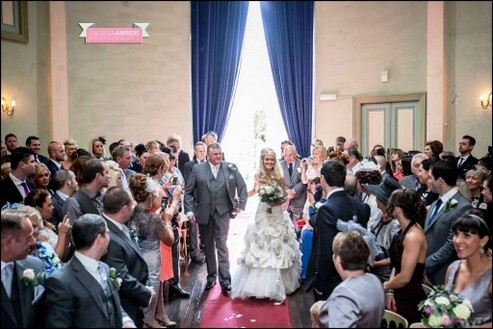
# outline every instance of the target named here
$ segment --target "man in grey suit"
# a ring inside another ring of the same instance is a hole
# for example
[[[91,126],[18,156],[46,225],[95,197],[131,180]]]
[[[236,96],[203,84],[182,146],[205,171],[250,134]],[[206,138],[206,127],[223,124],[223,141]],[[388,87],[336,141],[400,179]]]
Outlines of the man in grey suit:
[[[234,218],[239,212],[245,208],[248,195],[246,185],[237,167],[233,163],[223,162],[221,146],[217,143],[212,143],[207,147],[208,161],[194,166],[189,177],[184,198],[185,204],[185,212],[190,222],[198,222],[201,239],[204,245],[207,269],[207,283],[204,289],[209,290],[216,284],[218,267],[219,264],[219,281],[223,291],[231,291],[231,281],[229,257],[229,252],[227,246],[227,237],[229,229],[230,218]],[[218,265],[216,259],[216,248],[217,252]]]
[[[286,186],[286,192],[288,196],[288,210],[294,223],[294,227],[296,228],[296,220],[301,218],[307,195],[306,192],[307,185],[302,183],[301,178],[301,174],[298,170],[301,161],[298,157],[298,154],[295,145],[287,145],[284,150],[283,159],[280,163]]]
[[[31,221],[22,210],[5,209],[1,211],[1,279],[2,283],[1,294],[1,328],[30,328],[35,326],[39,327],[40,317],[42,314],[41,308],[42,302],[40,300],[43,295],[42,278],[44,269],[43,262],[38,258],[33,257],[29,255],[36,242],[33,236],[34,230]],[[26,284],[22,282],[25,271],[29,269],[34,270],[34,277],[39,279]]]
[[[95,328],[135,328],[135,324],[128,316],[121,307],[118,291],[119,284],[116,277],[111,277],[109,266],[99,260],[107,252],[110,239],[108,228],[104,220],[100,215],[92,214],[85,214],[76,221],[72,228],[72,236],[76,250],[74,255],[66,265],[46,279],[45,285],[46,291],[46,318],[45,325],[49,328],[68,328],[72,327]]]
[[[445,284],[445,277],[448,266],[457,258],[455,249],[452,242],[453,236],[452,226],[455,220],[471,208],[471,202],[461,194],[456,186],[457,169],[455,163],[448,161],[439,160],[431,165],[429,172],[430,182],[432,191],[439,194],[439,199],[432,203],[430,207],[425,221],[424,232],[428,246],[426,264],[426,276],[428,280],[432,285],[441,284]]]
[[[421,187],[421,185],[418,179],[418,175],[421,163],[427,158],[425,154],[423,153],[417,153],[412,157],[411,164],[412,175],[404,176],[401,180],[400,182],[404,189],[410,189],[416,191]]]
[[[133,213],[132,206],[132,200],[129,194],[123,188],[115,187],[111,187],[105,194],[103,202],[103,216],[109,229],[110,241],[107,254],[103,256],[101,260],[117,270],[121,274],[122,282],[119,292],[122,305],[125,310],[139,328],[143,323],[143,315],[142,308],[147,307],[155,295],[154,289],[148,285],[148,267],[143,257],[139,247],[135,239],[131,236],[126,224],[130,219]]]

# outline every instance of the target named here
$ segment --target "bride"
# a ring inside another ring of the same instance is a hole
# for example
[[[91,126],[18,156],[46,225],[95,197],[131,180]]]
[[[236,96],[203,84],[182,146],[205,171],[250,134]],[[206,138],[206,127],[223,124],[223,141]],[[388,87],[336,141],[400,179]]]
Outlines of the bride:
[[[283,301],[287,294],[293,293],[299,286],[299,281],[301,269],[301,254],[292,222],[288,214],[281,209],[281,204],[285,201],[285,197],[277,202],[260,202],[255,215],[254,222],[249,225],[244,237],[245,247],[238,260],[239,267],[232,279],[232,286],[231,297],[245,299],[250,297],[263,298],[279,301]],[[259,169],[255,177],[254,189],[249,192],[249,196],[254,195],[259,188],[278,185],[285,192],[285,184],[275,152],[268,147],[261,150]]]

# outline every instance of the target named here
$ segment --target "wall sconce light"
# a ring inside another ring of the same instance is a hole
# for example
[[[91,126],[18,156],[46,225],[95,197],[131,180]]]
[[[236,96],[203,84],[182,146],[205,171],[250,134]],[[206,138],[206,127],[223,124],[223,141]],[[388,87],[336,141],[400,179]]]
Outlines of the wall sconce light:
[[[490,92],[489,96],[487,98],[483,95],[481,95],[480,99],[481,103],[481,107],[484,109],[487,109],[492,106],[492,93]]]
[[[12,100],[11,104],[10,106],[4,97],[1,97],[1,106],[2,112],[6,114],[8,116],[12,116],[14,112],[16,104],[15,100]]]

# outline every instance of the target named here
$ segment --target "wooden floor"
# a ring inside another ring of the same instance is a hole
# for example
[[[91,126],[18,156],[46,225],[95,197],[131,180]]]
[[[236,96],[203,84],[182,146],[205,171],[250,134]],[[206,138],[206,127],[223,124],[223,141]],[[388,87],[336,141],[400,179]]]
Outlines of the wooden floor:
[[[180,283],[183,289],[189,291],[191,295],[190,299],[178,298],[168,298],[165,304],[165,308],[168,315],[171,320],[177,322],[177,327],[184,328],[198,328],[208,293],[204,293],[206,274],[206,264],[198,264],[188,261],[180,261],[181,269],[181,273]],[[291,318],[291,326],[294,328],[311,328],[312,324],[310,319],[309,310],[313,302],[313,297],[312,292],[307,293],[301,288],[289,296],[289,302]],[[233,275],[236,268],[236,259],[242,248],[229,243],[233,241],[243,241],[242,237],[245,229],[253,213],[252,209],[254,205],[250,205],[246,212],[241,214],[235,219],[231,221],[228,242],[230,252],[231,274]]]

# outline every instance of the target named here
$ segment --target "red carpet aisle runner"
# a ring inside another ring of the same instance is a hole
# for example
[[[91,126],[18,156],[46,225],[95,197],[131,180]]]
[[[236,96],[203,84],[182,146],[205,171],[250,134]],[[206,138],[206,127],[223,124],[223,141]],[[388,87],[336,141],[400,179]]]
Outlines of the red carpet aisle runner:
[[[209,291],[209,295],[205,305],[201,319],[200,328],[291,328],[291,323],[288,298],[279,306],[273,301],[267,299],[261,300],[253,298],[245,300],[237,299],[233,300],[223,295],[219,283],[214,288]]]

